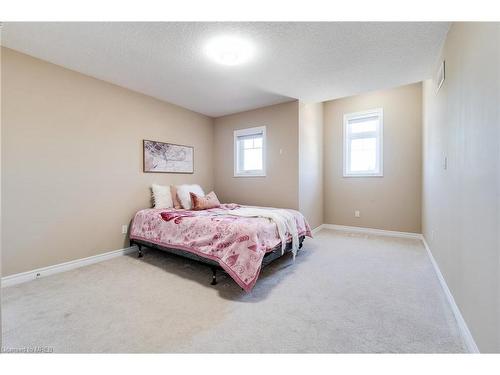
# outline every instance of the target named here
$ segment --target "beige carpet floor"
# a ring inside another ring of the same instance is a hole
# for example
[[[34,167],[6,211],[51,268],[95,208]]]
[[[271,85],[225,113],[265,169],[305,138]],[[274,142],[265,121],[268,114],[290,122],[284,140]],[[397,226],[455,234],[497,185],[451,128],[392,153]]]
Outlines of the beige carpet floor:
[[[3,289],[2,304],[3,346],[9,348],[44,346],[59,352],[324,352],[465,352],[456,323],[422,244],[416,240],[390,238],[322,229],[313,240],[307,239],[295,262],[288,256],[278,260],[264,269],[253,291],[249,294],[244,293],[227,275],[219,276],[219,285],[209,285],[211,273],[208,267],[151,249],[141,260],[131,256],[124,256],[100,263]]]

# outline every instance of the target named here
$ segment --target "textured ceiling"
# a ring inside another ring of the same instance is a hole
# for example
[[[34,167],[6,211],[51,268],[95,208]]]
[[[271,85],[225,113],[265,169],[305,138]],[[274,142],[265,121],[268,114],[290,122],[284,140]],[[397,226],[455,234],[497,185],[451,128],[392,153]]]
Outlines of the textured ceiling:
[[[207,23],[203,22],[183,23],[144,23],[120,22],[116,23],[5,23],[2,32],[2,45],[68,68],[214,117],[296,99],[307,101],[322,101],[419,81],[431,77],[432,69],[449,27],[449,23],[375,23],[371,22],[351,23],[330,22],[322,23]],[[207,59],[203,47],[209,38],[223,34],[237,34],[251,40],[256,45],[256,56],[250,63],[231,67],[218,65]]]

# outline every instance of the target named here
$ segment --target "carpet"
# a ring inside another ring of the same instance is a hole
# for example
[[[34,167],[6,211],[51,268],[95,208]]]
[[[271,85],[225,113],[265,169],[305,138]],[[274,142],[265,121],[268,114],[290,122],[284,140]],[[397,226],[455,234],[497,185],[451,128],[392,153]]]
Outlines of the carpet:
[[[427,353],[466,352],[457,324],[421,241],[322,229],[312,240],[307,238],[294,263],[291,256],[283,257],[264,268],[252,292],[248,294],[242,291],[229,276],[219,273],[217,286],[210,285],[211,271],[207,266],[156,250],[146,250],[144,258],[129,255],[2,289],[2,320],[4,348],[47,347],[56,352],[83,353],[120,352],[283,353]]]

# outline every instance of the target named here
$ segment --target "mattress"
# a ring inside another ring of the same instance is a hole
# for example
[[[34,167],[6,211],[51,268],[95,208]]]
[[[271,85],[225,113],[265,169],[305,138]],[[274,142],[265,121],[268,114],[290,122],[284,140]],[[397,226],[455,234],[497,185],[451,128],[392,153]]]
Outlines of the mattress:
[[[267,218],[254,217],[250,218],[234,216],[230,214],[230,210],[241,206],[227,204],[213,209],[198,211],[167,209],[145,209],[136,213],[131,226],[130,238],[155,244],[164,247],[183,250],[217,262],[245,291],[249,292],[257,281],[265,254],[273,249],[281,243],[276,224]],[[311,236],[310,227],[303,215],[295,210],[288,210],[294,216],[300,236]]]

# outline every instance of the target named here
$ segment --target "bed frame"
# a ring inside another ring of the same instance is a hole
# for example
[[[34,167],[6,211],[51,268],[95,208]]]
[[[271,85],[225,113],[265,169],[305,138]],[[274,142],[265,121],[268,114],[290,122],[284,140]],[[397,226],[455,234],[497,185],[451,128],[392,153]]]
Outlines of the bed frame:
[[[145,241],[136,239],[130,239],[130,246],[136,245],[138,248],[138,258],[143,257],[142,246],[163,251],[199,262],[208,265],[212,271],[212,276],[211,285],[217,285],[217,270],[225,272],[221,266],[215,261],[195,254],[187,251],[178,249],[165,247]],[[279,258],[292,250],[292,242],[287,242],[285,250],[282,255],[281,243],[265,254],[262,263],[263,268],[273,261]],[[299,236],[299,249],[302,248],[305,236]]]

